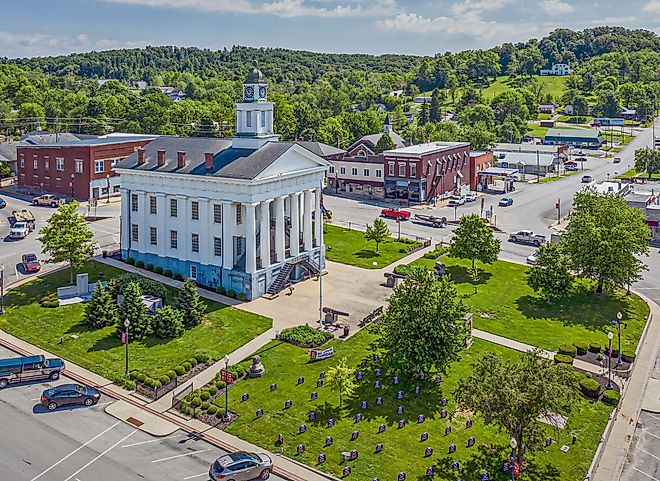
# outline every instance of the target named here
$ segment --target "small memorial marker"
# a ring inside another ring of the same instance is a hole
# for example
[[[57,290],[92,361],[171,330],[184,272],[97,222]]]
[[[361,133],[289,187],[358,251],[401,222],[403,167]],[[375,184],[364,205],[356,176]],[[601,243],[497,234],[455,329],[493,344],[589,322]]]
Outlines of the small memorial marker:
[[[426,476],[433,476],[434,474],[434,467],[427,467],[426,472]]]
[[[318,393],[315,391],[313,391],[310,396],[310,398],[313,402],[313,400],[317,400],[318,396]]]
[[[375,374],[378,377],[382,376],[382,370],[380,369],[376,369]]]
[[[318,455],[318,463],[321,464],[325,462],[326,460],[327,459],[325,454],[322,453]]]
[[[378,443],[375,448],[375,452],[378,453],[382,451],[383,449],[383,445],[382,443]]]
[[[545,440],[545,446],[547,447],[551,446],[552,442],[552,438],[551,437],[547,437]]]
[[[396,410],[396,412],[399,416],[400,415],[404,413],[404,407],[402,406],[398,406]]]
[[[319,378],[322,379],[324,378],[326,373],[325,371],[321,371],[319,374]]]
[[[297,384],[299,385],[304,383],[304,377],[300,376],[297,380]]]
[[[356,440],[359,436],[359,431],[353,431],[351,435],[351,441],[352,441]]]
[[[262,416],[263,414],[263,410],[262,408],[258,408],[256,411],[256,417],[258,418]]]
[[[383,398],[381,397],[377,397],[376,400],[376,404],[378,405],[382,405],[383,403]]]
[[[471,428],[473,423],[474,422],[470,419],[469,418],[466,422],[466,428]]]
[[[280,433],[278,436],[278,442],[280,445],[284,443],[284,435]]]
[[[285,409],[287,409],[291,407],[292,407],[292,400],[286,400],[284,406]]]
[[[368,409],[368,404],[366,400],[363,400],[360,405],[360,408],[364,410],[367,409]]]
[[[243,393],[241,397],[241,400],[244,402],[248,400],[249,398],[249,394],[247,393]]]
[[[394,385],[398,385],[400,382],[400,380],[398,376],[394,376],[393,379],[393,383]]]
[[[381,423],[378,428],[378,433],[382,433],[383,432],[386,430],[386,425]]]
[[[359,370],[356,374],[356,378],[359,382],[360,381],[363,379],[363,373],[360,371]]]
[[[350,459],[353,460],[357,459],[359,455],[359,454],[358,450],[351,450],[350,455]]]
[[[428,432],[423,432],[420,437],[420,441],[423,442],[427,441],[429,436]]]
[[[481,481],[489,481],[490,479],[489,473],[487,472],[485,472],[481,474]]]
[[[366,367],[367,363],[367,360],[365,359],[364,358],[361,362],[361,366],[362,368]]]
[[[404,420],[399,420],[398,423],[398,428],[400,429],[405,427],[406,423],[406,421]]]
[[[445,436],[450,435],[452,431],[452,427],[451,426],[447,426],[445,429]]]
[[[359,422],[363,420],[363,414],[361,413],[357,413],[355,416],[355,422]]]
[[[470,447],[474,446],[475,442],[475,438],[473,437],[469,437],[467,441],[467,446]]]
[[[425,375],[422,371],[419,376],[419,379],[422,381],[426,380],[425,379]]]
[[[456,450],[456,446],[455,444],[451,444],[449,447],[449,451],[448,449],[449,454],[453,454]]]
[[[373,361],[374,363],[378,363],[380,360],[378,355],[376,354],[374,354],[373,357]]]
[[[506,472],[511,470],[511,464],[508,462],[503,462],[502,469],[503,472]]]
[[[396,398],[400,400],[403,399],[404,395],[403,391],[398,391],[396,395]]]
[[[347,466],[343,468],[342,472],[343,476],[347,476],[351,474],[351,467]]]
[[[277,385],[276,383],[272,383],[271,385],[270,383],[270,390],[271,392],[276,390],[277,389]]]
[[[441,414],[441,418],[443,418],[447,417],[447,411],[444,409],[442,409],[440,413]]]
[[[398,474],[397,481],[405,481],[406,479],[406,473],[404,472],[399,472]]]
[[[433,453],[433,448],[431,447],[426,447],[424,452],[424,456],[427,457],[431,456]]]
[[[414,393],[415,395],[419,395],[421,390],[419,386],[415,386],[414,389]]]
[[[322,378],[320,379],[318,379],[316,383],[317,388],[321,387],[323,386],[323,382],[324,382]]]
[[[379,389],[381,388],[381,384],[379,380],[376,380],[374,383],[374,387],[375,389]]]
[[[451,463],[451,469],[454,471],[458,471],[459,469],[459,463],[455,461]]]
[[[447,406],[448,402],[448,399],[446,398],[442,398],[441,402],[441,406]]]
[[[311,422],[316,420],[317,418],[317,413],[313,411],[314,412],[310,412],[308,416],[308,421],[310,421]]]
[[[560,450],[565,453],[569,451],[570,447],[566,445],[562,445],[562,448],[561,446]]]
[[[299,434],[304,434],[307,430],[307,426],[304,424],[303,424],[299,426]]]
[[[425,416],[423,414],[419,414],[421,415],[418,415],[417,422],[420,423],[424,423],[425,419]]]
[[[334,426],[335,424],[335,419],[331,418],[330,417],[327,421],[327,427],[329,428]]]
[[[305,450],[305,445],[303,444],[301,444],[297,446],[297,453],[299,454],[303,454]]]
[[[435,378],[435,382],[438,383],[442,382],[442,376],[440,375],[436,375]]]
[[[325,446],[329,446],[333,444],[334,441],[332,436],[327,436],[325,439]]]

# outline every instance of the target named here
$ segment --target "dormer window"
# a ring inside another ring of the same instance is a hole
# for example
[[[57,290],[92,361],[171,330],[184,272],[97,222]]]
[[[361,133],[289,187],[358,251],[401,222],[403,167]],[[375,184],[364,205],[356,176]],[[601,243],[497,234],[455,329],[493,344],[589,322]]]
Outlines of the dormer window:
[[[252,128],[252,112],[250,111],[246,111],[246,127],[250,128],[251,126]]]

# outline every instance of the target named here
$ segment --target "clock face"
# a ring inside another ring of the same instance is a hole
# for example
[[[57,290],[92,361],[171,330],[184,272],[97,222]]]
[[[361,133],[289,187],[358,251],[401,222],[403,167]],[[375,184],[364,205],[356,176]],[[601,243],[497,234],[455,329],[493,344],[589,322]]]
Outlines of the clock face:
[[[250,86],[246,86],[244,89],[244,97],[249,99],[250,98],[254,98],[254,87]]]
[[[265,86],[260,86],[259,89],[259,98],[265,99],[266,98],[267,90]]]

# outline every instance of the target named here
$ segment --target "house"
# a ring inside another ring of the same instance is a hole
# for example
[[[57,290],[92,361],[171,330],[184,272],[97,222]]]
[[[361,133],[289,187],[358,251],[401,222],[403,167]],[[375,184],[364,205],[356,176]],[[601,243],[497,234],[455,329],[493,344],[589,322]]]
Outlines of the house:
[[[547,154],[553,154],[557,160],[563,161],[566,157],[566,153],[568,149],[566,145],[544,145],[524,143],[519,144],[515,143],[497,143],[492,150],[497,155],[498,153],[517,152],[521,152]]]
[[[133,81],[132,83],[132,87],[135,89],[140,90],[144,90],[148,87],[148,83],[145,81]]]
[[[470,190],[470,164],[469,160],[470,146],[469,142],[431,142],[384,151],[385,198],[404,199],[410,202],[428,202],[449,197],[452,193]]]
[[[495,165],[495,157],[491,151],[470,151],[470,156],[469,179],[470,190],[480,192],[486,189],[492,182],[492,178],[486,177],[479,179],[478,172],[487,170]]]
[[[214,289],[221,286],[251,300],[267,293],[275,294],[295,279],[321,272],[325,263],[321,217],[321,191],[330,163],[321,156],[337,152],[332,147],[314,142],[279,141],[279,136],[273,132],[274,104],[267,99],[268,83],[256,66],[249,73],[243,85],[243,99],[236,104],[236,135],[229,139],[160,137],[117,164],[115,169],[122,177],[121,257],[140,260],[195,280],[198,284]]]
[[[634,184],[630,184],[632,188],[624,195],[627,205],[641,209],[645,216],[644,222],[648,225],[651,231],[653,242],[660,242],[660,195],[655,190],[647,191],[638,190]]]
[[[636,109],[632,108],[623,108],[621,113],[622,117],[626,120],[637,120],[638,118],[638,113]]]
[[[529,152],[499,152],[495,154],[497,155],[496,166],[503,168],[514,168],[523,174],[530,174],[544,176],[551,172],[555,172],[560,163],[559,159],[551,153]]]
[[[592,129],[577,129],[555,128],[551,128],[547,132],[543,140],[543,144],[548,145],[569,145],[567,146],[589,149],[599,149],[604,143],[604,139],[599,130]]]
[[[414,99],[414,103],[424,104],[425,103],[431,103],[431,97],[429,96],[416,96]]]
[[[161,92],[173,101],[178,102],[186,98],[186,93],[180,89],[174,87],[164,86],[158,88]]]
[[[545,103],[540,103],[538,107],[540,113],[550,114],[554,114],[557,107],[557,105],[555,104],[549,103],[551,104]]]
[[[539,123],[540,127],[550,128],[554,128],[556,125],[556,124],[555,120],[541,120]]]
[[[402,90],[394,90],[389,93],[389,95],[392,97],[398,98],[403,96],[404,95],[404,91]]]
[[[78,199],[100,198],[119,193],[120,186],[119,177],[111,170],[115,164],[133,153],[138,147],[142,147],[155,138],[154,136],[96,138],[83,140],[65,140],[57,142],[31,145],[25,144],[17,146],[18,166],[18,184],[23,187],[72,197]]]
[[[557,63],[559,64],[553,64],[551,69],[544,69],[540,70],[540,75],[545,76],[551,75],[552,76],[562,76],[571,75],[573,72],[569,64]]]

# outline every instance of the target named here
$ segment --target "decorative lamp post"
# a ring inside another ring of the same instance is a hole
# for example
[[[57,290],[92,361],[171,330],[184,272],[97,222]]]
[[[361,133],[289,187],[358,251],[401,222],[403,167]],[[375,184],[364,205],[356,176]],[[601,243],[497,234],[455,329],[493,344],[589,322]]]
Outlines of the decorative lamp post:
[[[223,360],[225,364],[225,413],[223,419],[223,420],[227,421],[229,420],[228,403],[229,378],[228,373],[229,356],[226,354],[223,359]]]
[[[608,332],[608,339],[609,343],[608,354],[608,380],[607,389],[612,389],[611,374],[611,356],[612,344],[613,334],[612,332]]]
[[[129,351],[128,347],[129,343],[129,328],[130,322],[127,318],[124,321],[125,333],[124,331],[125,351],[125,374],[128,375],[129,373]]]
[[[0,267],[0,315],[5,313],[4,312],[4,268],[5,270],[4,264],[1,264]]]
[[[614,365],[618,367],[621,363],[621,324],[622,314],[619,310],[616,315],[617,321],[617,325],[618,347],[618,355],[616,365]]]
[[[516,457],[516,449],[518,445],[517,441],[516,439],[512,437],[509,444],[512,449],[511,460],[511,481],[515,481],[514,464]]]
[[[72,173],[70,177],[71,179],[70,183],[71,191],[71,197],[73,201],[74,199],[74,181],[75,175]]]
[[[109,203],[110,201],[110,173],[106,174],[106,180],[107,196],[106,203]]]

